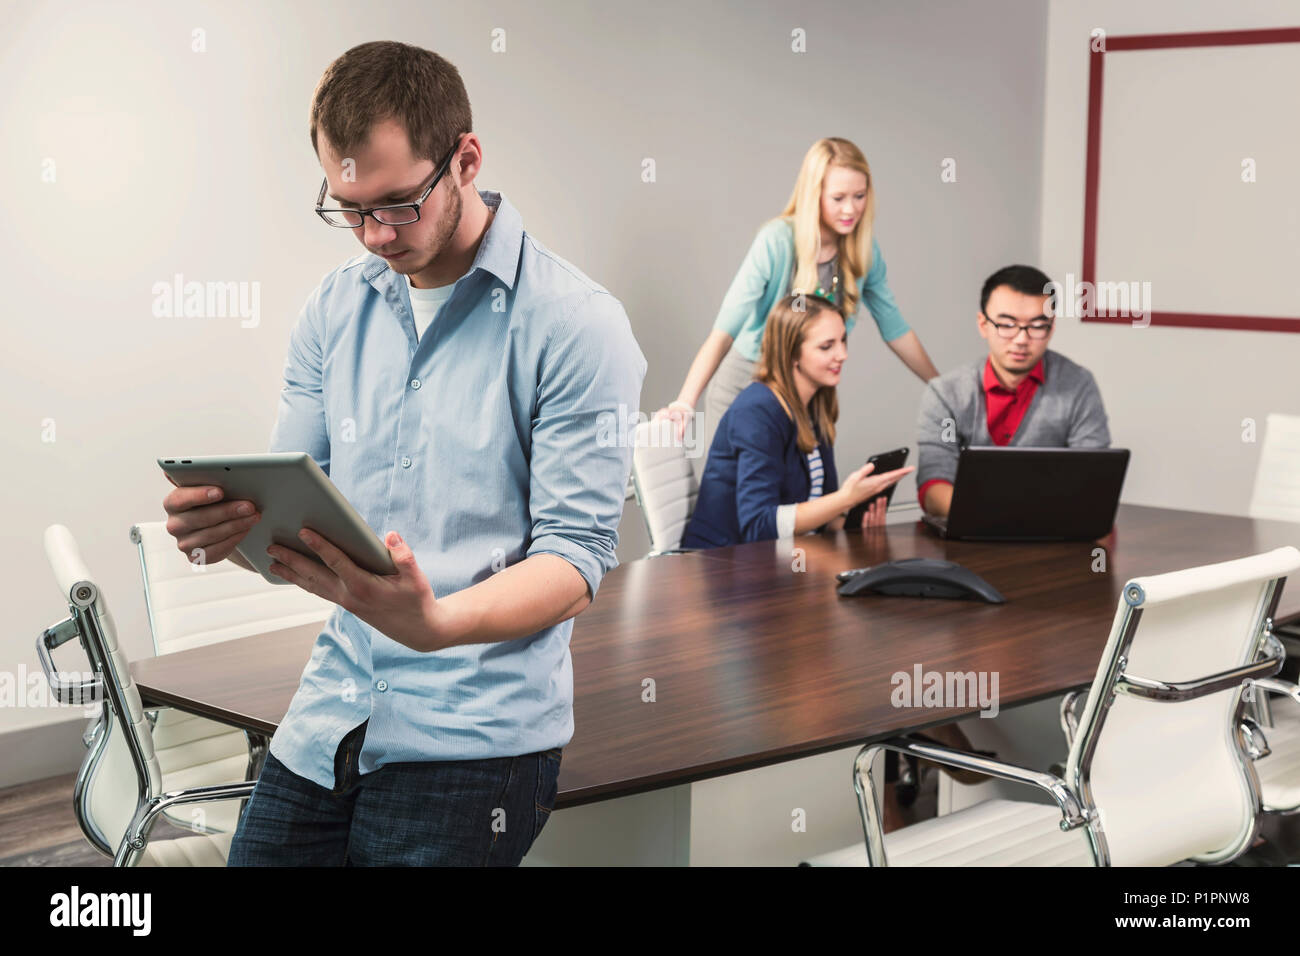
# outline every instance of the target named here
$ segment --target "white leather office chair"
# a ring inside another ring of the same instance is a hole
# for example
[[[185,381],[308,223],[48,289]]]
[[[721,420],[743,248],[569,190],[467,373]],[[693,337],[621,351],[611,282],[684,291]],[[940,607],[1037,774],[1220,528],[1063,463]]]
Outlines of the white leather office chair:
[[[1257,744],[1264,751],[1255,763],[1261,787],[1262,801],[1265,812],[1288,815],[1300,812],[1300,686],[1279,680],[1257,681],[1257,687],[1266,692],[1285,695],[1281,698],[1271,697],[1260,721]]]
[[[1300,522],[1300,416],[1273,413],[1267,416],[1260,457],[1248,513],[1254,518]],[[1266,746],[1271,752],[1257,763],[1266,809],[1281,813],[1300,812],[1300,703],[1284,698],[1272,698],[1260,714]],[[1278,628],[1278,635],[1290,655],[1300,654],[1300,627]],[[1287,694],[1285,687],[1275,686],[1274,692]]]
[[[632,470],[634,492],[645,521],[651,542],[651,557],[679,550],[682,536],[693,512],[698,492],[698,482],[683,441],[677,438],[674,422],[665,420],[640,423],[635,430]]]
[[[1273,413],[1267,416],[1264,436],[1249,513],[1254,518],[1300,522],[1300,417]]]
[[[1102,660],[1077,722],[1068,721],[1072,738],[1063,778],[925,743],[913,735],[864,746],[855,763],[855,782],[866,842],[809,861],[827,865],[1169,865],[1185,860],[1220,863],[1246,852],[1257,833],[1261,803],[1260,784],[1250,756],[1261,751],[1242,709],[1243,687],[1276,674],[1284,655],[1270,628],[1284,580],[1300,566],[1300,550],[1286,546],[1260,555],[1161,575],[1133,579],[1125,585]],[[880,749],[892,749],[1034,786],[1050,795],[1056,806],[994,799],[884,835],[876,807],[870,762]]]
[[[1273,413],[1267,416],[1264,437],[1249,510],[1251,518],[1300,522],[1300,417]],[[1300,651],[1300,626],[1279,633],[1292,654]],[[1288,635],[1296,639],[1294,643],[1288,644]]]
[[[74,538],[66,527],[55,524],[46,528],[43,546],[70,616],[42,632],[35,645],[46,677],[58,700],[69,704],[101,700],[101,719],[97,723],[74,788],[74,810],[83,833],[95,848],[114,859],[114,866],[225,866],[234,831],[149,842],[149,835],[160,813],[172,808],[203,804],[205,814],[223,804],[235,804],[251,795],[255,782],[250,780],[216,786],[165,791],[151,727],[118,639],[115,624],[102,591],[84,564]],[[56,648],[74,639],[80,642],[95,677],[72,682],[55,667],[52,654]]]
[[[297,587],[273,585],[257,574],[225,561],[198,569],[178,549],[164,522],[139,522],[129,533],[138,550],[147,612],[156,654],[164,654],[255,634],[326,620],[335,605]],[[177,710],[167,709],[157,713],[152,735],[165,790],[194,788],[256,778],[266,757],[267,738]],[[207,809],[204,829],[214,832],[233,832],[241,808],[236,804],[223,804]],[[192,827],[192,822],[175,809],[164,814],[177,826]]]

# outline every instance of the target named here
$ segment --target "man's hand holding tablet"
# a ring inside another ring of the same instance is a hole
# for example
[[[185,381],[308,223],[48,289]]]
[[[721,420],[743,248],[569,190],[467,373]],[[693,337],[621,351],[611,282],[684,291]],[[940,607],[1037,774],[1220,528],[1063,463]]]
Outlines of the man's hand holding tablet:
[[[443,640],[456,632],[450,613],[441,607],[408,545],[392,530],[381,543],[317,466],[304,455],[273,454],[264,456],[232,456],[222,459],[170,459],[158,461],[175,487],[164,499],[167,529],[189,561],[209,564],[226,559],[274,581],[295,585],[345,609],[395,641],[419,651],[432,651],[448,645]],[[243,492],[266,503],[271,515],[280,514],[280,525],[269,519],[256,502],[239,497],[217,484],[178,485],[173,472],[179,476],[221,481],[233,488],[250,482]],[[347,550],[307,523],[332,526],[334,537],[347,540]],[[285,518],[299,504],[319,519],[294,520]],[[249,540],[250,533],[264,518],[271,523]],[[296,534],[298,549],[286,545],[290,534]],[[294,487],[294,478],[304,476],[310,484]],[[346,551],[356,554],[367,566],[360,566]],[[393,569],[377,574],[375,568]],[[295,530],[283,526],[288,519]],[[313,492],[325,492],[323,500]]]
[[[272,545],[266,550],[275,560],[269,569],[287,581],[340,606],[393,640],[419,651],[432,651],[440,648],[436,637],[447,629],[430,584],[418,565],[413,553],[397,532],[389,531],[384,541],[398,570],[396,575],[378,575],[360,568],[340,549],[315,532],[303,528],[298,537],[319,556],[324,566],[287,547]]]
[[[251,501],[226,500],[220,486],[176,486],[162,501],[167,514],[166,529],[176,540],[178,549],[193,563],[201,556],[204,563],[214,563],[227,558],[249,570],[256,570],[234,550],[262,516]],[[176,483],[169,475],[168,480]]]

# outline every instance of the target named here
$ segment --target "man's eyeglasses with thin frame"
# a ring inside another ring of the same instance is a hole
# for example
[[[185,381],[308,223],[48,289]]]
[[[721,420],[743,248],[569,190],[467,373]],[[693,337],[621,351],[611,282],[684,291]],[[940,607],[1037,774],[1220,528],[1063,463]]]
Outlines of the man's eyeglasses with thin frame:
[[[386,205],[364,209],[326,208],[322,206],[328,187],[328,178],[323,181],[316,203],[315,212],[329,225],[341,228],[359,228],[364,222],[364,217],[369,214],[380,224],[397,226],[417,222],[420,217],[420,209],[445,174],[460,145],[460,136],[436,171],[432,181],[415,202]]]
[[[1016,338],[1021,330],[1025,330],[1029,338],[1041,340],[1047,337],[1051,330],[1053,323],[1044,316],[1033,320],[1027,324],[997,322],[985,314],[984,319],[997,330],[999,337],[1010,340]]]

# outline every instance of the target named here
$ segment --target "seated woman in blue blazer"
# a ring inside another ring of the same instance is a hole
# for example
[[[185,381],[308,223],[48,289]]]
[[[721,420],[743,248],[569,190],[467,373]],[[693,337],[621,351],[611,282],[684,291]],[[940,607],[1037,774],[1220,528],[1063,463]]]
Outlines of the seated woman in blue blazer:
[[[709,453],[694,512],[682,540],[683,548],[710,548],[791,536],[817,530],[840,530],[847,510],[889,487],[914,469],[909,467],[874,476],[871,463],[851,473],[839,484],[832,449],[838,412],[836,389],[847,354],[845,321],[833,303],[815,296],[793,294],[778,301],[767,318],[755,380],[741,391],[718,424]],[[868,510],[862,525],[884,523],[884,499]]]

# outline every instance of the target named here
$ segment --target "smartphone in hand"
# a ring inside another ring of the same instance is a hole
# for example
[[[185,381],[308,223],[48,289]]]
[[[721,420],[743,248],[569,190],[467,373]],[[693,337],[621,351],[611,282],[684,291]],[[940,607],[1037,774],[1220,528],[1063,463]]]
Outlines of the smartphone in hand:
[[[877,475],[904,467],[910,452],[908,446],[872,456],[867,461],[875,466],[870,474]],[[898,484],[896,483],[885,490],[860,503],[852,508],[846,517],[845,528],[849,530],[861,528],[864,513],[876,500],[883,497],[887,507]]]

